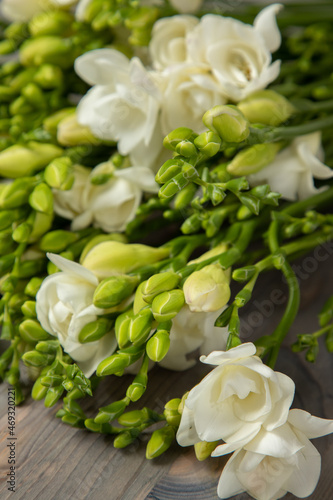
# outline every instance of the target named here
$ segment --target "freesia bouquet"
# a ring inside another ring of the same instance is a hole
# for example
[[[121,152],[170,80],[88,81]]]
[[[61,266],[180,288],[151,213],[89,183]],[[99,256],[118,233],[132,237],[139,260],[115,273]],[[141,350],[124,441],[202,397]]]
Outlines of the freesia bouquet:
[[[290,492],[301,499],[314,491],[320,474],[320,455],[309,440],[333,432],[333,422],[292,407],[295,387],[291,377],[273,370],[282,344],[298,312],[300,291],[292,260],[333,240],[333,148],[332,11],[324,4],[303,8],[272,3],[263,8],[197,0],[3,0],[0,83],[0,269],[2,344],[0,376],[15,388],[16,405],[24,401],[21,383],[26,371],[33,384],[30,395],[48,407],[58,404],[57,416],[69,425],[114,436],[114,447],[123,448],[150,431],[146,452],[148,460],[160,456],[176,440],[180,446],[193,446],[198,459],[232,454],[222,472],[216,493],[222,499],[244,492],[259,500],[275,500]],[[282,319],[274,330],[248,343],[241,330],[242,308],[250,301],[260,274],[274,267],[282,272],[290,293]],[[212,368],[199,384],[165,402],[163,413],[139,405],[154,364],[181,372],[195,365],[199,360]],[[298,335],[290,349],[304,352],[308,362],[316,361],[322,336],[329,352],[333,352],[333,295],[320,311],[318,331]],[[93,397],[98,383],[107,377],[113,385],[124,373],[133,375],[123,397],[87,416],[80,400]]]

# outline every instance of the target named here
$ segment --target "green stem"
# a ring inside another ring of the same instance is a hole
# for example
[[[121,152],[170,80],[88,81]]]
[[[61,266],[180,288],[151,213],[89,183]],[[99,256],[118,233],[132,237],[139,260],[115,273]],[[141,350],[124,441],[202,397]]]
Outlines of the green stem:
[[[323,206],[327,205],[332,208],[333,204],[333,185],[330,188],[322,192],[304,200],[291,204],[285,208],[281,210],[281,212],[289,215],[294,216],[303,215],[306,210],[315,208],[317,209]]]
[[[333,115],[327,116],[329,117],[322,118],[300,125],[288,127],[278,127],[272,130],[266,134],[268,141],[266,142],[278,141],[286,139],[291,139],[303,135],[312,133],[321,130],[328,128],[333,127]]]

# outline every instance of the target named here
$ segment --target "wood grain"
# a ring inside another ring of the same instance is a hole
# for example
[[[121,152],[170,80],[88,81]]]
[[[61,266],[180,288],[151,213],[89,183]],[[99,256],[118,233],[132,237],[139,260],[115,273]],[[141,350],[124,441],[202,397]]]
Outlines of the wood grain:
[[[145,446],[148,439],[147,434],[125,450],[114,450],[111,436],[99,435],[68,427],[54,417],[59,405],[51,409],[45,409],[42,402],[35,402],[28,398],[24,404],[17,409],[17,490],[15,494],[7,490],[6,482],[8,449],[7,444],[7,385],[2,383],[0,395],[1,412],[0,425],[1,430],[0,451],[0,489],[1,499],[30,500],[145,500],[217,500],[216,488],[219,476],[226,459],[209,459],[204,462],[197,462],[192,449],[179,447],[175,444],[162,456],[152,461],[145,460]],[[280,354],[277,369],[291,376],[296,384],[295,407],[300,407],[320,417],[333,418],[333,367],[332,358],[321,344],[319,360],[314,366],[306,362],[302,354],[296,355],[291,352],[288,346],[297,333],[313,332],[317,327],[317,315],[329,294],[333,292],[333,255],[319,263],[315,272],[306,271],[315,257],[311,254],[312,261],[303,259],[295,263],[303,268],[303,277],[300,281],[302,294],[302,301],[299,314]],[[283,312],[284,304],[268,306],[272,291],[281,290],[280,297],[286,297],[286,287],[277,272],[271,272],[261,278],[252,304],[244,312],[242,326],[245,340],[252,341],[260,334],[272,332]],[[170,398],[180,396],[198,382],[207,371],[207,367],[199,363],[194,368],[180,374],[155,367],[151,373],[149,387],[142,400],[142,405],[146,404],[161,412],[164,404]],[[316,439],[314,443],[322,455],[322,473],[317,489],[309,498],[313,500],[330,500],[333,496],[333,437]],[[98,388],[96,401],[85,400],[84,410],[93,418],[98,408],[122,396],[131,377],[127,376],[121,379],[109,377]],[[250,331],[248,321],[254,312],[265,311],[257,321],[257,327]],[[234,500],[249,500],[246,493],[235,496]],[[289,494],[284,499],[289,500],[295,497]]]

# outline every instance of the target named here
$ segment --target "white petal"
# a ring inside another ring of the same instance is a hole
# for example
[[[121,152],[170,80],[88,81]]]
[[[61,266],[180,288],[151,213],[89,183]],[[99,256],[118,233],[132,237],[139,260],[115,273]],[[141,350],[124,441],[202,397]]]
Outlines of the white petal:
[[[256,453],[282,458],[288,457],[299,451],[303,446],[288,423],[277,428],[272,431],[268,432],[263,429],[256,435],[254,439],[244,446],[244,449]]]
[[[91,85],[109,85],[113,83],[117,76],[123,73],[128,75],[129,69],[129,60],[124,54],[114,49],[103,48],[105,49],[98,49],[87,52],[76,59],[74,66],[76,73],[85,81]]]
[[[296,428],[302,432],[310,439],[316,438],[333,433],[333,420],[326,419],[320,418],[313,416],[309,413],[303,410],[297,409],[292,409],[289,413],[288,422]]]
[[[188,446],[193,445],[201,441],[196,431],[194,420],[194,416],[192,411],[184,405],[183,413],[182,413],[180,425],[176,437],[177,441],[180,446]]]
[[[98,285],[98,280],[96,276],[92,272],[81,265],[75,262],[69,260],[59,255],[51,253],[47,253],[47,256],[51,262],[52,262],[62,271],[71,275],[75,275],[82,280],[86,281],[96,286]]]
[[[281,34],[278,27],[275,16],[279,13],[283,6],[282,4],[273,4],[263,9],[256,17],[253,24],[256,31],[260,33],[264,40],[265,40],[266,46],[270,52],[274,52],[280,47],[281,41]]]
[[[244,454],[244,450],[240,450],[235,452],[224,467],[221,475],[219,480],[217,492],[220,499],[226,499],[230,497],[238,494],[246,490],[244,488],[238,479],[236,472],[240,462]]]
[[[240,345],[227,351],[214,351],[207,356],[201,356],[200,361],[206,364],[216,365],[220,365],[231,360],[239,359],[254,355],[256,352],[256,348],[253,343],[244,343]]]

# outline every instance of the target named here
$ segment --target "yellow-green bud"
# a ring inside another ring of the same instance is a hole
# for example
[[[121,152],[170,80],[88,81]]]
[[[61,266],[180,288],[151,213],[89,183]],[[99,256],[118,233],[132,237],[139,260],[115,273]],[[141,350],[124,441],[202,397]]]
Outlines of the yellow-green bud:
[[[20,278],[24,279],[29,278],[37,274],[37,275],[41,273],[43,270],[45,266],[45,262],[44,258],[39,258],[41,259],[25,260],[20,262],[16,275]]]
[[[30,33],[33,37],[49,35],[60,35],[70,27],[73,21],[73,16],[67,12],[59,10],[43,12],[34,16],[28,25]]]
[[[21,308],[23,314],[28,318],[33,319],[37,317],[36,310],[36,303],[35,301],[27,300],[29,301],[25,301]]]
[[[44,407],[49,408],[55,405],[62,395],[64,391],[64,387],[61,385],[57,387],[52,387],[48,389],[44,402]]]
[[[245,99],[238,103],[238,107],[247,119],[252,123],[260,123],[265,125],[276,126],[286,121],[295,111],[295,109],[289,101],[283,96],[275,91],[266,89],[255,92],[247,97]]]
[[[185,187],[188,185],[190,179],[182,172],[181,172],[163,185],[160,189],[158,195],[162,200],[165,200],[171,198]]]
[[[24,290],[24,293],[29,296],[34,297],[35,297],[43,281],[43,279],[38,277],[33,277],[26,286]]]
[[[152,264],[168,257],[170,253],[170,249],[165,247],[155,248],[139,244],[126,244],[116,241],[105,241],[94,246],[84,257],[81,262],[83,266],[91,270],[100,279],[108,277],[113,274],[125,274],[133,271],[143,266]]]
[[[59,122],[57,130],[57,139],[59,143],[64,146],[70,147],[89,144],[96,145],[100,144],[102,142],[93,135],[89,127],[84,126],[79,124],[75,114],[71,114],[71,115],[64,118]]]
[[[129,333],[129,327],[131,320],[133,316],[133,312],[134,311],[130,310],[118,316],[115,323],[115,333],[118,344],[121,349],[126,347],[130,344]]]
[[[17,145],[11,146],[0,153],[0,174],[2,177],[17,178],[32,175],[39,170],[43,168],[54,159],[62,155],[63,151],[61,148],[51,144],[44,144],[30,141],[26,146]]]
[[[71,169],[72,161],[67,157],[60,157],[52,161],[46,168],[44,172],[44,180],[49,186],[53,188],[62,190],[66,189],[67,190],[71,188],[73,184],[75,179]]]
[[[192,273],[186,280],[184,284],[184,292],[186,302],[192,312],[212,312],[220,309],[227,304],[230,297],[229,275],[224,271],[219,264],[212,264]]]
[[[49,340],[47,341],[39,341],[35,348],[38,352],[45,354],[55,355],[59,347],[59,341],[57,340]]]
[[[62,376],[58,375],[52,375],[54,374],[50,375],[47,375],[41,378],[41,382],[45,387],[49,388],[53,387],[57,387],[61,385],[64,379]]]
[[[216,155],[219,151],[221,146],[221,140],[219,136],[215,132],[210,131],[200,134],[194,141],[194,143],[197,148],[208,157],[212,157]]]
[[[49,186],[45,183],[41,183],[36,186],[32,192],[29,197],[29,203],[32,208],[37,211],[42,213],[49,214],[53,214],[53,195],[51,190]]]
[[[54,356],[49,355],[40,353],[36,351],[29,351],[25,353],[24,353],[22,357],[22,359],[25,365],[35,367],[42,367],[46,366],[54,360]]]
[[[152,310],[154,317],[156,321],[161,322],[167,321],[173,319],[178,313],[183,306],[185,301],[184,294],[182,290],[172,290],[170,291],[161,293],[155,297],[152,303]]]
[[[138,427],[140,426],[148,420],[149,420],[149,411],[146,407],[141,410],[135,410],[128,412],[122,414],[118,419],[119,424],[126,427]]]
[[[37,38],[29,39],[23,43],[20,49],[20,61],[25,66],[39,66],[46,63],[53,64],[61,67],[62,68],[67,68],[71,67],[76,55],[70,39],[66,39],[55,36],[42,36]]]
[[[147,302],[144,299],[142,290],[146,283],[146,281],[142,282],[136,289],[135,296],[133,306],[133,310],[134,314],[136,314],[142,309],[147,306]]]
[[[195,259],[188,262],[188,266],[193,264],[202,262],[215,256],[217,256],[227,251],[228,250],[228,246],[226,243],[222,242],[212,249],[206,252],[199,257]]]
[[[172,158],[174,159],[167,160],[160,168],[158,172],[155,177],[156,182],[160,183],[158,184],[163,184],[171,180],[177,175],[181,173],[184,162],[183,160],[176,158]]]
[[[63,84],[64,79],[62,70],[58,67],[50,64],[44,64],[38,69],[33,78],[34,82],[42,88],[46,90],[50,90],[55,89],[59,87]]]
[[[180,281],[181,277],[176,273],[170,271],[152,275],[145,283],[141,290],[142,292],[143,298],[147,303],[151,303],[155,296],[163,292],[172,290],[177,287]]]
[[[108,319],[104,318],[100,318],[97,320],[89,323],[83,327],[79,334],[78,338],[79,342],[84,343],[93,342],[99,340],[109,332],[110,332],[112,324]]]
[[[148,341],[146,347],[146,351],[148,356],[152,361],[156,362],[160,362],[166,355],[169,349],[170,345],[170,339],[169,332],[165,330],[158,330]]]
[[[60,110],[46,118],[43,123],[44,128],[50,133],[56,136],[59,123],[65,118],[74,114],[76,109],[77,108],[65,108],[61,110]]]
[[[199,461],[203,461],[211,455],[212,451],[217,447],[220,442],[218,441],[210,442],[200,441],[194,445],[194,449],[195,451],[196,457]]]
[[[165,148],[170,150],[175,151],[178,144],[184,141],[189,141],[193,140],[196,136],[196,135],[193,130],[185,127],[181,127],[176,129],[171,132],[164,138],[163,145]]]
[[[7,184],[4,184],[0,194],[0,207],[6,209],[10,209],[19,207],[27,203],[29,198],[30,194],[36,185],[36,180],[32,178],[27,177],[23,177],[15,180]]]
[[[22,89],[21,93],[24,98],[25,98],[27,102],[37,109],[42,109],[46,107],[47,103],[44,94],[40,88],[35,83],[31,82]]]
[[[113,445],[116,449],[122,449],[128,446],[134,442],[137,437],[136,433],[134,433],[131,431],[125,431],[120,433],[116,436],[114,440]]]
[[[12,101],[15,95],[15,91],[11,88],[4,85],[0,85],[0,102],[3,103],[7,103]]]
[[[195,156],[199,153],[193,142],[192,142],[188,140],[184,140],[180,142],[179,142],[176,147],[176,151],[178,154],[188,158]]]
[[[105,407],[100,408],[98,414],[94,420],[96,424],[100,424],[107,423],[120,417],[128,405],[129,401],[125,397],[123,400],[117,401]]]
[[[193,183],[190,183],[180,192],[177,194],[174,200],[174,208],[177,210],[181,210],[183,209],[192,202],[198,189],[197,185]]]
[[[271,143],[257,144],[242,150],[238,153],[228,165],[227,170],[231,175],[240,176],[249,175],[258,172],[271,163],[282,146],[282,144],[277,142],[278,143]]]
[[[118,275],[108,278],[104,279],[97,287],[94,294],[93,301],[94,305],[99,308],[106,309],[114,307],[120,304],[124,300],[131,295],[137,284],[137,278],[126,275]]]
[[[175,431],[174,427],[168,425],[168,426],[162,428],[154,431],[147,445],[146,452],[146,459],[152,459],[158,457],[168,449],[172,443],[175,437]]]
[[[171,400],[165,405],[164,414],[166,420],[169,425],[173,425],[177,427],[179,426],[181,418],[181,416],[178,410],[179,406],[181,402],[181,399],[177,398]]]
[[[33,78],[36,72],[36,68],[29,68],[23,71],[20,71],[17,76],[14,77],[10,83],[10,87],[16,92],[20,92],[22,88],[23,88],[32,81]]]
[[[69,231],[61,230],[57,230],[46,233],[42,238],[39,243],[39,247],[43,252],[47,252],[58,253],[63,252],[68,246],[77,241],[79,237],[78,234]]]
[[[125,368],[136,361],[141,357],[143,353],[143,349],[139,346],[132,346],[128,348],[120,351],[115,354],[107,358],[100,363],[97,368],[96,372],[97,376],[102,376],[122,373]]]
[[[33,243],[39,240],[41,236],[45,234],[51,228],[53,220],[53,214],[48,214],[40,212],[36,212],[32,230],[31,235],[30,233],[29,243]]]
[[[46,396],[47,392],[48,389],[41,383],[41,377],[39,377],[35,382],[33,386],[31,394],[33,399],[38,401],[42,400]]]
[[[203,122],[207,128],[218,135],[224,142],[231,143],[238,143],[244,141],[248,136],[250,132],[249,123],[240,110],[235,105],[218,105],[207,111],[203,117]]]
[[[32,227],[29,223],[25,222],[16,227],[13,231],[12,236],[13,240],[18,243],[27,243],[29,240],[32,229]]]
[[[40,325],[38,321],[31,319],[27,319],[20,323],[19,327],[19,331],[21,338],[27,342],[31,343],[36,342],[42,340],[46,340],[50,338],[50,336]]]
[[[131,342],[135,345],[139,345],[143,343],[148,337],[152,327],[153,316],[151,310],[148,308],[142,310],[132,318],[129,324],[129,337]]]

